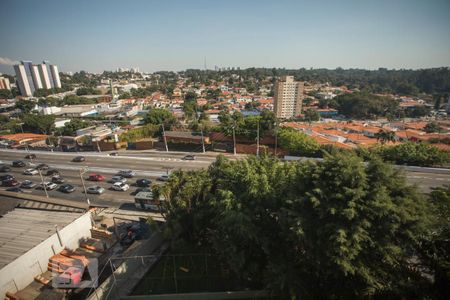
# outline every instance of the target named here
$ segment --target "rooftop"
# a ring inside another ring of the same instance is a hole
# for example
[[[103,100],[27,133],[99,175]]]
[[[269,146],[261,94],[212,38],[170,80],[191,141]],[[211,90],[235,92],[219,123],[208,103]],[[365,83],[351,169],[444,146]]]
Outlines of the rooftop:
[[[53,211],[48,211],[28,209],[17,208],[0,218],[0,268],[2,268],[51,236],[56,233],[55,226],[62,228],[74,221],[83,214],[77,213]]]

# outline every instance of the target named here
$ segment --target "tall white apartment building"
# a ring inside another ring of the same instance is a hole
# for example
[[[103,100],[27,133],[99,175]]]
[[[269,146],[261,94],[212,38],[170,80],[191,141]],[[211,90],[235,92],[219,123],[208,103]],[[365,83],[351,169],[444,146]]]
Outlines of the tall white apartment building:
[[[10,90],[11,88],[9,80],[7,77],[4,77],[0,76],[0,89]]]
[[[301,114],[302,109],[302,105],[304,97],[304,82],[294,81],[294,76],[283,76],[276,82],[274,92],[274,111],[277,118],[285,119],[288,118],[295,117]]]
[[[32,96],[36,90],[43,89],[61,88],[61,84],[57,65],[50,65],[48,61],[43,61],[43,63],[38,65],[33,65],[31,61],[22,61],[20,65],[15,65],[14,68],[16,75],[17,81],[17,85],[22,96]]]

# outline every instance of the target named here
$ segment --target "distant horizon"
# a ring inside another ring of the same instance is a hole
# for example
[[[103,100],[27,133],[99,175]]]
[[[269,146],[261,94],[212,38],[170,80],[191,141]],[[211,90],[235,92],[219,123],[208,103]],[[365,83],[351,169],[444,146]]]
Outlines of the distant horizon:
[[[254,68],[255,69],[273,69],[298,70],[302,69],[309,70],[335,70],[339,69],[346,70],[358,70],[377,71],[380,69],[385,69],[389,71],[409,71],[416,71],[429,69],[450,68],[450,66],[439,66],[416,68],[396,68],[380,67],[374,68],[352,67],[347,68],[341,67],[328,68],[326,67],[274,67],[254,66],[246,67],[234,66],[236,72],[238,67],[240,71]],[[69,70],[67,71],[62,69],[58,64],[48,60],[50,63],[58,66],[59,72],[66,73],[78,73],[82,71],[92,74],[100,74],[104,72],[117,72],[117,68],[126,68],[130,69],[135,67],[139,68],[139,73],[143,73],[150,74],[160,72],[176,72],[174,73],[183,72],[188,70],[211,71],[216,71],[215,69],[209,68],[205,69],[201,68],[188,68],[180,70],[171,70],[163,69],[151,71],[142,70],[139,66],[129,67],[121,66],[123,67],[118,67],[112,70],[92,71],[81,69],[75,71]],[[12,64],[10,67],[10,72],[0,72],[0,74],[15,75]],[[14,62],[18,64],[22,61],[30,61],[26,59],[25,59]],[[227,70],[218,70],[221,71],[229,71]],[[41,63],[41,61],[36,63],[37,64]],[[229,68],[227,67],[219,67],[222,68]],[[35,63],[33,60],[33,64]]]
[[[392,69],[417,69],[450,66],[450,34],[450,0],[382,0],[374,1],[344,0],[340,1],[330,0],[317,1],[305,0],[234,0],[222,1],[192,0],[188,1],[178,0],[157,1],[153,0],[95,0],[60,1],[54,0],[18,0],[4,2],[0,11],[0,73],[13,73],[10,63],[17,60],[26,59],[37,63],[46,58],[64,72],[84,70],[94,73],[125,67],[138,67],[145,72],[154,72],[158,70],[178,71],[188,69],[204,69],[205,57],[208,68],[234,66],[243,68],[267,66],[294,69],[306,67],[334,69],[338,67],[344,68],[377,69],[381,67]]]

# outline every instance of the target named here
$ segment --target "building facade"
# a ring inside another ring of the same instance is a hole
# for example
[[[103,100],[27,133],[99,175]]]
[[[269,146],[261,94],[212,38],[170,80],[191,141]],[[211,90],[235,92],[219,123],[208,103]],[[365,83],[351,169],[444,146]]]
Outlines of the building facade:
[[[20,65],[15,65],[14,68],[16,74],[17,82],[17,86],[22,96],[26,96],[28,97],[33,96],[34,92],[40,89],[44,89],[61,88],[61,84],[58,69],[56,65],[50,65],[48,61],[43,61],[43,63],[38,65],[33,65],[31,61],[22,61]]]
[[[294,76],[283,76],[276,82],[274,92],[274,111],[277,118],[285,119],[297,116],[301,114],[304,95],[304,82],[294,81]]]
[[[10,83],[8,78],[4,77],[1,77],[0,75],[0,91],[1,89],[10,90],[11,88]]]

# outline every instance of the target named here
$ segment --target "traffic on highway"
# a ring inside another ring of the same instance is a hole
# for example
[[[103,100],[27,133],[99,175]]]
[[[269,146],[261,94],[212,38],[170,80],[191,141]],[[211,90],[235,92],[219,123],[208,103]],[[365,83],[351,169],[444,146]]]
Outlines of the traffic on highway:
[[[70,158],[65,156],[67,166],[78,165],[76,168],[58,168],[45,158],[41,158],[35,154],[28,154],[22,159],[15,159],[10,162],[0,160],[0,179],[1,189],[8,191],[20,193],[26,193],[82,201],[88,201],[93,204],[119,207],[125,203],[134,203],[134,196],[140,192],[151,192],[151,185],[157,182],[163,182],[168,180],[169,169],[157,176],[143,176],[130,169],[120,169],[114,172],[114,169],[104,170],[108,173],[102,173],[90,170],[86,157],[82,156],[77,156]]]

